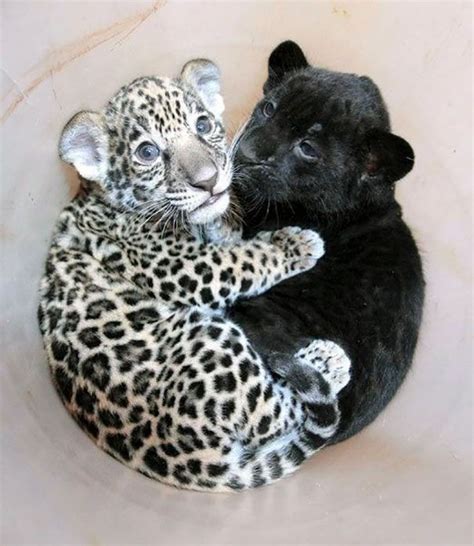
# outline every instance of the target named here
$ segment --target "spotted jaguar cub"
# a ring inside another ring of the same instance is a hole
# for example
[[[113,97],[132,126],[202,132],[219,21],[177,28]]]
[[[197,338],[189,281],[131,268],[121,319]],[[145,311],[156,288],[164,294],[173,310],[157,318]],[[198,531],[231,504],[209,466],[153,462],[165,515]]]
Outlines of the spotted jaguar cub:
[[[60,140],[60,156],[75,167],[82,179],[82,191],[61,214],[52,241],[41,286],[39,320],[54,382],[66,407],[97,445],[125,464],[155,479],[183,488],[221,491],[241,489],[269,483],[294,470],[303,460],[326,443],[336,430],[339,417],[337,394],[349,381],[349,362],[346,355],[328,342],[316,341],[294,355],[291,363],[281,364],[278,378],[267,370],[240,328],[224,318],[222,311],[240,297],[254,297],[279,282],[312,267],[324,251],[317,233],[290,227],[230,245],[204,244],[193,233],[193,226],[209,223],[226,212],[229,204],[230,167],[221,116],[223,110],[217,67],[208,61],[198,60],[186,64],[179,79],[141,78],[122,88],[101,113],[80,112],[66,125]]]

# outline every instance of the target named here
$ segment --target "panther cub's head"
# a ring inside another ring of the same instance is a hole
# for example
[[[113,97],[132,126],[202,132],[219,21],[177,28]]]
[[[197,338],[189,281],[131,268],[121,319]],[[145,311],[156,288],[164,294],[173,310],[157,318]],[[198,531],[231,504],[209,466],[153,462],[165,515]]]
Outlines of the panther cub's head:
[[[235,164],[238,193],[248,217],[251,210],[253,218],[272,214],[280,218],[293,209],[312,218],[326,218],[329,222],[346,217],[379,207],[384,207],[393,200],[394,182],[412,170],[414,159],[413,149],[406,141],[390,132],[389,116],[378,88],[368,77],[336,72],[310,66],[298,45],[288,41],[279,45],[270,56],[268,78],[264,86],[264,97],[257,105],[239,141]]]
[[[186,64],[177,80],[154,77],[143,77],[120,89],[101,112],[84,111],[77,114],[66,125],[60,139],[59,150],[61,158],[74,166],[83,178],[94,183],[111,205],[127,210],[144,210],[195,223],[205,223],[224,213],[229,205],[230,170],[222,118],[224,107],[220,91],[219,71],[216,65],[206,60],[194,60]]]

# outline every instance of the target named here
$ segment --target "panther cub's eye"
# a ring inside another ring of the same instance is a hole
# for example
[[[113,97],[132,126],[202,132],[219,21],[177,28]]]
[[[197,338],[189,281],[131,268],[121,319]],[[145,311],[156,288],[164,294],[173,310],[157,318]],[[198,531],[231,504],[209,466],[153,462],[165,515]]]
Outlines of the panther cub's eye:
[[[142,163],[149,164],[153,163],[157,159],[160,154],[160,150],[155,144],[148,142],[144,142],[139,145],[135,153],[137,157]]]
[[[207,116],[201,116],[197,119],[196,124],[196,129],[197,133],[203,135],[203,134],[207,134],[211,131],[212,127],[212,124],[210,120]]]
[[[262,111],[265,116],[265,117],[270,118],[274,115],[276,109],[274,104],[270,101],[266,101],[263,105],[262,107]]]
[[[299,150],[304,157],[306,158],[315,159],[318,155],[316,148],[309,141],[305,140],[299,144]]]

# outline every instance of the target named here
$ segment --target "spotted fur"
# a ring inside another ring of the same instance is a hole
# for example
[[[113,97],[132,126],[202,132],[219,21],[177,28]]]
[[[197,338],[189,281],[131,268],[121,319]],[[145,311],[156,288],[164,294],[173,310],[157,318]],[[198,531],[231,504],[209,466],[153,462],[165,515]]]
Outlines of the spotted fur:
[[[185,67],[181,81],[144,77],[121,89],[102,113],[80,113],[64,128],[59,151],[86,178],[81,192],[60,215],[52,241],[41,286],[39,321],[54,383],[68,411],[99,447],[130,467],[160,481],[183,488],[220,491],[237,490],[272,482],[291,471],[329,440],[337,429],[339,417],[337,394],[349,381],[349,360],[337,345],[317,340],[294,355],[290,365],[270,373],[239,327],[223,317],[223,310],[241,297],[254,297],[279,282],[312,267],[324,251],[318,234],[298,228],[288,228],[230,244],[204,244],[188,227],[225,211],[214,206],[212,189],[227,192],[227,156],[216,88],[205,88],[216,67],[207,61]],[[136,151],[142,140],[159,144],[160,158],[146,166],[136,161]],[[216,166],[211,190],[196,186],[196,173],[206,161]],[[213,129],[203,138],[196,134],[196,118],[203,115],[210,119]],[[194,156],[196,169],[189,168],[186,146]],[[204,204],[204,213],[197,215],[193,212]]]

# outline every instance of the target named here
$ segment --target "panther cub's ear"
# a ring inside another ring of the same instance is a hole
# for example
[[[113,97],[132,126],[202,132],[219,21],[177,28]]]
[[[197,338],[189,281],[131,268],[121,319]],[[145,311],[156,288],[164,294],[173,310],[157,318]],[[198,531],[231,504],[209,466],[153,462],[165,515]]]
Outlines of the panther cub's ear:
[[[191,86],[200,98],[206,108],[215,116],[220,119],[224,110],[224,102],[220,92],[220,71],[216,64],[209,60],[203,59],[195,59],[186,63],[183,68],[180,76],[181,80]]]
[[[74,166],[79,174],[87,180],[99,182],[103,180],[106,172],[107,158],[107,140],[103,117],[100,113],[82,111],[75,115],[66,125],[61,134],[59,145],[59,156],[66,162]]]
[[[303,52],[299,46],[295,42],[288,40],[280,44],[274,49],[269,58],[268,65],[268,69],[269,73],[268,78],[264,85],[264,93],[269,92],[272,88],[281,83],[285,75],[294,71],[308,67],[309,65]]]
[[[361,149],[364,172],[370,177],[379,177],[389,182],[394,182],[400,179],[413,169],[415,157],[414,152],[409,143],[402,138],[391,133],[374,129],[367,132],[363,139]]]

